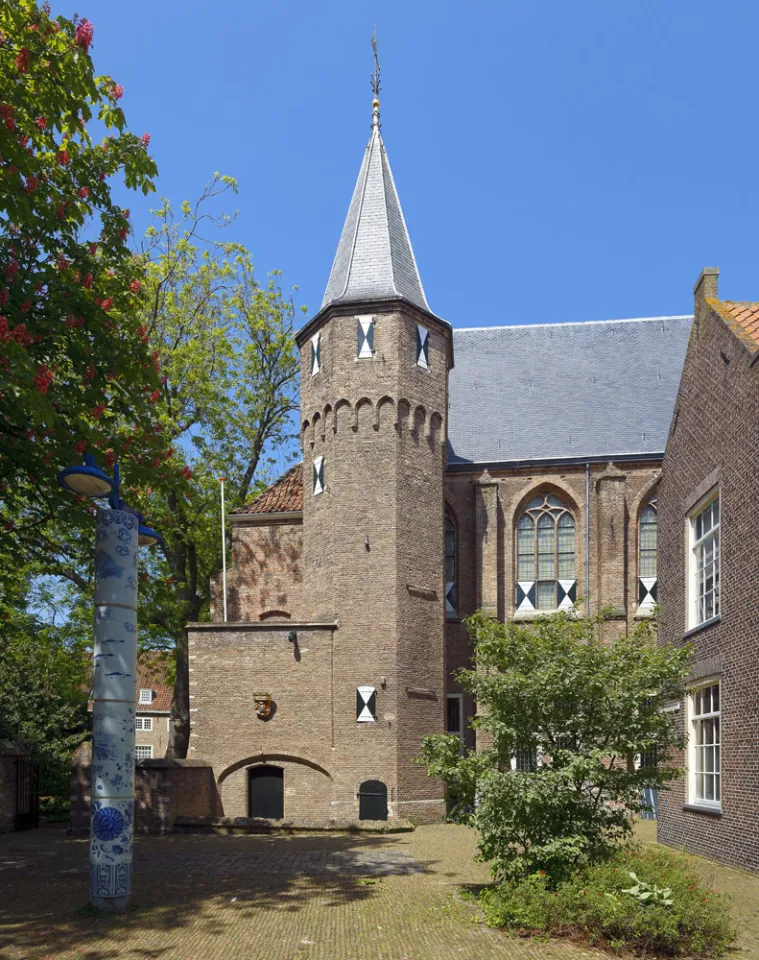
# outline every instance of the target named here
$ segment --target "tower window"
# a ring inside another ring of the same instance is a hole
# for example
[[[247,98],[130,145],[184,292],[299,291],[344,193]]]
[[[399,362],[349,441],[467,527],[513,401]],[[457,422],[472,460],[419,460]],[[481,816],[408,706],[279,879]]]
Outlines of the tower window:
[[[572,514],[558,497],[546,493],[533,498],[527,505],[517,525],[517,611],[520,613],[561,609],[571,609],[576,598],[575,561],[575,523]]]
[[[374,722],[376,719],[376,688],[369,686],[361,686],[357,687],[356,716],[357,722]]]
[[[420,325],[417,325],[416,364],[424,369],[429,369],[429,330]]]
[[[323,493],[324,489],[324,456],[318,456],[313,462],[313,494],[315,495]]]
[[[321,370],[320,351],[320,332],[317,332],[311,339],[311,372],[312,376],[317,374]]]
[[[359,359],[372,358],[374,351],[374,321],[373,317],[366,316],[357,318],[357,355]]]

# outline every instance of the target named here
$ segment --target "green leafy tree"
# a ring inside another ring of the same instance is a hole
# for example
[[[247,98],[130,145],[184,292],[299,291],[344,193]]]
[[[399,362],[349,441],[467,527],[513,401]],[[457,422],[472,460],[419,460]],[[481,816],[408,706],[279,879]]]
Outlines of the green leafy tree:
[[[0,547],[16,553],[23,551],[26,533],[45,523],[65,497],[55,483],[55,471],[81,457],[85,450],[102,450],[106,459],[115,456],[113,425],[121,419],[137,425],[145,407],[145,386],[155,389],[158,383],[148,344],[138,333],[144,263],[129,250],[129,211],[112,202],[112,183],[116,180],[147,195],[157,168],[148,152],[149,134],[139,137],[127,131],[119,101],[123,89],[109,76],[95,76],[89,51],[94,31],[89,20],[52,18],[47,4],[40,8],[31,0],[6,0],[0,6]],[[98,143],[89,130],[90,123],[104,134]],[[154,438],[153,445],[162,449],[162,438]]]
[[[43,796],[52,796],[64,804],[70,792],[71,754],[87,735],[87,703],[89,683],[89,664],[82,647],[65,627],[24,611],[29,588],[25,572],[16,572],[12,586],[0,601],[0,628],[3,632],[0,647],[0,739],[20,740],[26,744],[40,769],[40,789]]]
[[[140,255],[145,263],[144,294],[137,318],[138,335],[148,344],[152,360],[160,375],[157,386],[146,395],[147,413],[139,424],[109,407],[102,413],[122,470],[124,500],[141,511],[163,538],[162,545],[142,556],[138,621],[142,646],[172,650],[175,657],[175,690],[168,755],[185,757],[189,738],[189,698],[186,623],[209,618],[213,581],[221,566],[220,477],[225,476],[228,509],[240,506],[261,487],[274,465],[282,466],[295,454],[293,413],[297,404],[298,364],[294,340],[295,305],[281,290],[278,273],[258,284],[247,252],[241,245],[219,241],[231,218],[212,212],[221,195],[235,192],[234,180],[216,174],[195,204],[184,203],[177,214],[166,200],[156,212]],[[86,643],[91,635],[93,508],[85,502],[27,533],[26,549],[36,575],[49,577],[46,588],[67,611],[67,626]],[[160,450],[151,442],[160,437]]]
[[[657,646],[653,621],[638,622],[627,635],[602,639],[603,617],[581,618],[569,612],[539,618],[531,624],[502,623],[478,614],[468,620],[477,668],[461,671],[458,678],[479,704],[474,724],[485,748],[461,757],[458,738],[442,735],[424,738],[420,755],[430,774],[445,780],[455,801],[452,817],[477,829],[480,852],[498,879],[521,877],[542,869],[556,882],[581,865],[602,859],[631,831],[631,816],[639,811],[644,787],[663,789],[680,772],[666,762],[669,749],[681,744],[671,713],[661,707],[682,697],[691,649]],[[642,755],[648,761],[642,766],[635,761]]]

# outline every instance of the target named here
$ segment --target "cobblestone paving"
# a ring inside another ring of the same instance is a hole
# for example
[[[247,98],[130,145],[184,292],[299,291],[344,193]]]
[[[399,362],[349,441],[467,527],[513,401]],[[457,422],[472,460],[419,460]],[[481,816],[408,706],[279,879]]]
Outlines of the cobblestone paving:
[[[463,828],[441,825],[421,828],[411,834],[376,836],[225,837],[183,836],[139,839],[135,850],[136,882],[131,911],[123,917],[99,917],[87,909],[87,841],[68,839],[60,827],[0,836],[0,960],[110,960],[114,958],[177,960],[439,960],[459,957],[466,960],[601,960],[608,956],[564,942],[540,942],[511,938],[481,925],[476,909],[458,898],[462,889],[488,881],[487,869],[473,861],[473,836]],[[759,878],[701,862],[717,881],[733,887],[740,878],[744,921],[739,959],[758,957],[756,936]]]

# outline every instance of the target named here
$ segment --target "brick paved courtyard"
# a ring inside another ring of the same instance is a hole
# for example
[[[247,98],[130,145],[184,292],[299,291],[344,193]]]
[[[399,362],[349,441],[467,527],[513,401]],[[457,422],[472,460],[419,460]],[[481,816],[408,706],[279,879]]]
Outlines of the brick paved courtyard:
[[[139,886],[133,898],[134,909],[124,917],[96,917],[87,908],[87,841],[68,839],[60,826],[0,837],[0,958],[107,960],[111,958],[159,958],[165,960],[423,960],[463,957],[469,960],[600,957],[604,955],[566,943],[545,943],[509,938],[478,923],[476,910],[456,896],[464,886],[488,881],[487,869],[473,862],[473,837],[464,828],[443,825],[420,828],[412,834],[376,836],[225,837],[179,836],[140,839],[135,852]],[[743,918],[740,958],[759,957],[759,878],[696,860],[717,885],[733,894]]]

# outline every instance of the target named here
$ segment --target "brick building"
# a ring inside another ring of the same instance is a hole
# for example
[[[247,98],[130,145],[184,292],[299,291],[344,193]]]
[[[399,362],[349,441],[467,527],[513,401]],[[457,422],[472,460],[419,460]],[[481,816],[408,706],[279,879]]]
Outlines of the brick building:
[[[688,773],[659,798],[659,840],[730,863],[759,869],[759,836],[755,827],[759,786],[757,684],[759,673],[756,646],[759,623],[758,533],[755,512],[759,472],[759,304],[718,300],[718,269],[706,268],[695,286],[695,316],[665,455],[661,497],[661,642],[676,644],[689,640],[695,648],[691,690],[684,703],[671,705],[688,740],[687,751],[677,759]]]
[[[664,450],[691,324],[691,317],[455,329],[431,311],[423,290],[379,127],[379,103],[374,104],[372,129],[320,311],[300,330],[302,464],[292,468],[260,498],[232,517],[232,566],[228,579],[229,622],[222,623],[218,602],[211,623],[190,625],[191,757],[212,763],[225,815],[320,819],[439,818],[444,806],[442,787],[413,762],[423,735],[447,730],[474,744],[469,722],[474,709],[455,682],[454,671],[470,662],[471,646],[461,619],[481,607],[502,618],[527,619],[585,598],[588,611],[612,607],[614,629],[625,630],[635,617],[650,615],[657,596],[656,545],[658,487]]]

